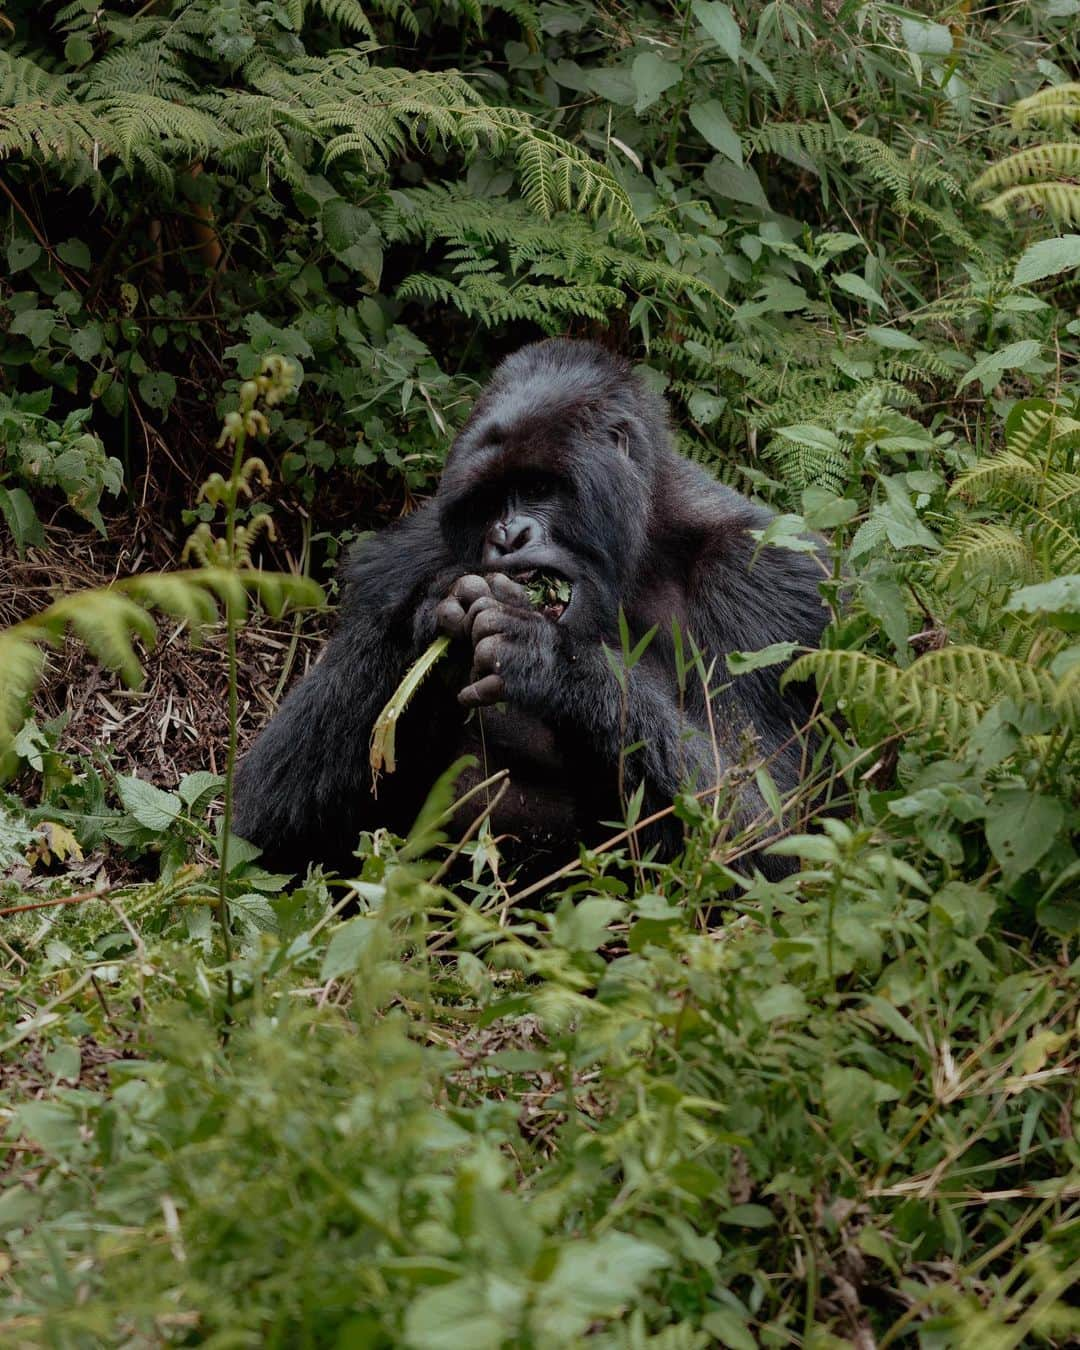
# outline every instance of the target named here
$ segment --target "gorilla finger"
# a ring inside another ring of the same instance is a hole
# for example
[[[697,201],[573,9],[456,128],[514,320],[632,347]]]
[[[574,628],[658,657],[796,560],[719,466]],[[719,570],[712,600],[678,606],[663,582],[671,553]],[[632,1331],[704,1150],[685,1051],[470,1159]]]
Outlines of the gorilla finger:
[[[501,603],[524,608],[530,606],[525,588],[505,575],[497,572],[488,578],[492,594]]]
[[[458,579],[451,588],[450,595],[460,601],[465,608],[482,597],[491,595],[491,591],[486,578],[473,574],[468,574]]]
[[[464,688],[458,695],[458,702],[465,707],[476,707],[489,706],[505,700],[505,687],[501,676],[495,674],[487,675]]]
[[[457,599],[451,597],[443,600],[436,607],[435,613],[436,625],[439,632],[452,637],[465,636],[465,611]]]
[[[476,600],[469,608],[464,619],[464,629],[467,635],[472,637],[476,622],[486,613],[500,613],[499,603],[488,593]]]
[[[479,676],[498,672],[501,668],[502,642],[500,634],[493,634],[485,637],[475,645],[473,656],[473,676]]]
[[[475,648],[481,643],[507,631],[509,615],[503,607],[493,602],[482,609],[478,608],[470,623],[469,633]]]

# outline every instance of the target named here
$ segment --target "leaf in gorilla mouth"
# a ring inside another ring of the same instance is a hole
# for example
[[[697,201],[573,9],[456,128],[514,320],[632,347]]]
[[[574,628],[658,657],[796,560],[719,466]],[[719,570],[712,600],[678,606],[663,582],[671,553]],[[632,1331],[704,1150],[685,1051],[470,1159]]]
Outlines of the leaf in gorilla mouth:
[[[546,617],[556,620],[562,616],[572,597],[572,587],[570,582],[561,576],[530,571],[519,578],[523,585],[531,608],[542,610]]]

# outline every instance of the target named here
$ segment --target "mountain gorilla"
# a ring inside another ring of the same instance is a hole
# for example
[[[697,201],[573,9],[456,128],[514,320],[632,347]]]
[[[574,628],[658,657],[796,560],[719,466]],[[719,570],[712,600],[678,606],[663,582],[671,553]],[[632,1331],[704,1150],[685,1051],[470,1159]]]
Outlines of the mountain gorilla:
[[[644,781],[644,813],[669,805],[682,784],[705,788],[734,767],[763,756],[782,794],[799,781],[802,751],[795,732],[811,711],[806,689],[779,692],[776,666],[728,680],[722,655],[786,640],[815,645],[827,616],[817,588],[825,573],[818,555],[766,547],[754,562],[751,530],[764,528],[771,515],[678,456],[671,446],[665,408],[620,359],[589,343],[555,339],[526,347],[503,361],[452,448],[435,497],[408,518],[359,544],[348,562],[341,620],[319,663],[289,696],[252,748],[238,772],[236,832],[261,846],[270,864],[296,870],[312,860],[346,869],[360,830],[382,825],[405,833],[438,772],[464,752],[478,757],[471,781],[507,768],[510,782],[495,811],[492,828],[519,841],[510,857],[523,862],[554,852],[556,864],[574,855],[577,841],[603,838],[598,822],[619,819],[618,766],[623,747],[638,746],[624,761],[623,792]],[[452,658],[437,666],[400,720],[396,769],[372,795],[368,757],[372,724],[411,663],[439,631],[450,636]],[[710,718],[701,680],[691,675],[682,696],[677,686],[672,620],[716,667]],[[619,606],[635,639],[656,625],[656,637],[629,674],[625,698],[603,646],[619,653]],[[522,584],[538,573],[569,582],[569,600],[534,609]],[[741,824],[766,814],[751,775],[743,775],[736,815]],[[678,847],[681,826],[669,816],[654,837],[668,856]],[[758,858],[774,875],[784,865]]]

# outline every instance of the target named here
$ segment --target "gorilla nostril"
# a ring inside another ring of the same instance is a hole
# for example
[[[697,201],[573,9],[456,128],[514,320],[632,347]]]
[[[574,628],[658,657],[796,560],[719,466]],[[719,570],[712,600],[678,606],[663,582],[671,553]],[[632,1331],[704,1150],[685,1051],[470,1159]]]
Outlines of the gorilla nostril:
[[[538,532],[535,522],[527,518],[514,518],[507,527],[508,539],[507,551],[511,553],[521,551],[534,541]]]
[[[486,540],[485,555],[495,558],[517,552],[536,542],[542,536],[539,524],[529,516],[515,515],[507,519],[498,521],[489,529]]]

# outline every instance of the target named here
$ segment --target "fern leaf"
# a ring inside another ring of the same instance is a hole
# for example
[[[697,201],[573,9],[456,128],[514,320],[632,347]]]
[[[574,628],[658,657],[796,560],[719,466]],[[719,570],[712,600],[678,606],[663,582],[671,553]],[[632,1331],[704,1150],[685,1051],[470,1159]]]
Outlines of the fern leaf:
[[[1035,124],[1055,128],[1080,121],[1080,82],[1068,82],[1049,87],[1015,103],[1012,109],[1012,121],[1017,130]]]
[[[1042,144],[1025,148],[990,166],[972,184],[972,192],[990,191],[1017,185],[1030,180],[1044,180],[1049,177],[1067,178],[1080,173],[1080,141]]]
[[[1015,210],[1028,210],[1041,212],[1062,224],[1080,224],[1080,185],[1068,183],[1054,182],[1011,187],[983,204],[985,209],[998,218],[1005,218]]]

